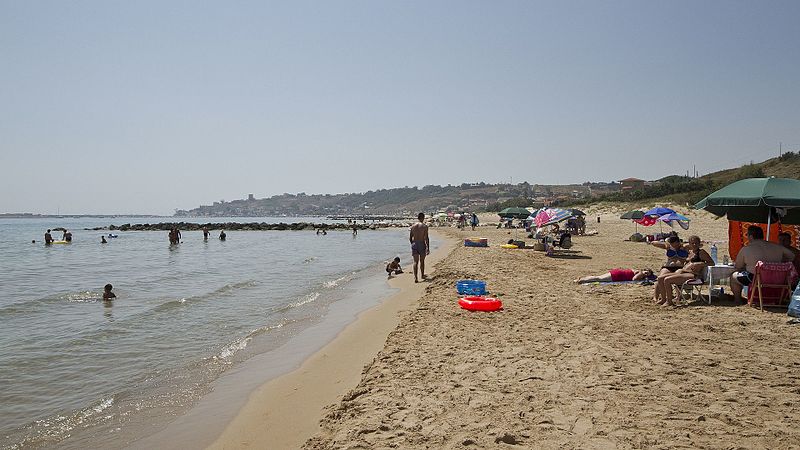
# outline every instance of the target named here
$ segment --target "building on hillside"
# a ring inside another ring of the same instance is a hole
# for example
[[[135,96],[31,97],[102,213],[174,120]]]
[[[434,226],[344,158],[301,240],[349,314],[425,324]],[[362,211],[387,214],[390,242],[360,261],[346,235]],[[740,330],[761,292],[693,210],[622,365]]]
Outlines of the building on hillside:
[[[248,201],[252,201],[255,200],[254,195],[254,194],[250,193],[252,194],[248,194],[248,198],[247,199]]]
[[[619,181],[622,186],[622,190],[625,191],[634,190],[638,190],[644,188],[645,184],[645,180],[643,180],[636,178],[627,178]]]

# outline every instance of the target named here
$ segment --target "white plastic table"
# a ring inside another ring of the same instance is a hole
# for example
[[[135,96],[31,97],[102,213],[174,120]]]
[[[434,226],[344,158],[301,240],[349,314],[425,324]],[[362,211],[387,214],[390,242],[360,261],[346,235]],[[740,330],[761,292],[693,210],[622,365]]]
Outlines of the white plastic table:
[[[711,304],[712,300],[711,294],[712,286],[716,285],[720,285],[720,281],[726,280],[735,272],[734,265],[716,265],[714,266],[708,266],[707,270],[708,290],[708,303]]]

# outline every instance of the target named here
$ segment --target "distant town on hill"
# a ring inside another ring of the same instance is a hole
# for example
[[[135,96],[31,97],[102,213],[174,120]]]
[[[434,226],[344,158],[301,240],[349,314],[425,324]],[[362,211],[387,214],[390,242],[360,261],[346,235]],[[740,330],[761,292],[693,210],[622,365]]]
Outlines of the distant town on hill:
[[[266,198],[256,198],[251,193],[244,199],[228,201],[223,200],[189,210],[176,210],[176,217],[209,217],[320,216],[361,216],[365,215],[411,217],[420,212],[498,211],[509,206],[533,207],[588,204],[597,201],[627,201],[660,200],[684,203],[695,202],[722,186],[742,178],[770,176],[800,178],[800,154],[788,152],[779,157],[733,169],[727,169],[701,176],[681,176],[673,175],[650,181],[638,179],[633,177],[608,183],[598,182],[564,185],[542,185],[525,182],[514,184],[467,183],[443,186],[433,185],[383,189],[361,193],[325,194],[287,193]]]

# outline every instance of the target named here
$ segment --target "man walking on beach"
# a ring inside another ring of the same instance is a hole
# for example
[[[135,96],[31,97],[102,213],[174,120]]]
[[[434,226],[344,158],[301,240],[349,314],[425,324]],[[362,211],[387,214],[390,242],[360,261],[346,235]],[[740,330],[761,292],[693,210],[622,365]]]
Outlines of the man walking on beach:
[[[734,301],[743,302],[742,293],[744,286],[749,286],[753,279],[756,265],[758,261],[769,262],[788,262],[793,261],[794,255],[790,250],[780,245],[770,242],[764,240],[764,231],[759,227],[754,225],[748,227],[747,234],[749,241],[748,245],[741,249],[736,258],[734,266],[737,271],[731,275],[730,285],[734,295]]]
[[[417,274],[417,269],[419,264],[421,277],[423,280],[427,278],[425,274],[425,258],[429,253],[430,243],[429,245],[428,227],[424,222],[425,214],[421,212],[418,215],[419,222],[411,226],[410,233],[410,241],[412,249],[412,255],[414,262],[413,269],[414,271],[415,283],[419,281]]]

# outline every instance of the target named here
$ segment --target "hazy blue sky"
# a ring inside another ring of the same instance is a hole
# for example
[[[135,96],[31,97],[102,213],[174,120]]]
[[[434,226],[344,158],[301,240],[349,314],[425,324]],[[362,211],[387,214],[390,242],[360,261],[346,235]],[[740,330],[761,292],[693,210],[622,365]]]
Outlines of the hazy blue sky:
[[[780,140],[791,150],[800,150],[800,1],[550,1],[292,1],[288,2],[4,1],[0,1],[0,212],[77,213],[169,213],[220,200],[294,192],[319,193],[356,192],[385,187],[506,180],[553,183],[613,180],[631,176],[652,179],[697,167],[701,173],[777,155]]]

